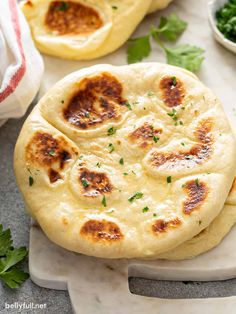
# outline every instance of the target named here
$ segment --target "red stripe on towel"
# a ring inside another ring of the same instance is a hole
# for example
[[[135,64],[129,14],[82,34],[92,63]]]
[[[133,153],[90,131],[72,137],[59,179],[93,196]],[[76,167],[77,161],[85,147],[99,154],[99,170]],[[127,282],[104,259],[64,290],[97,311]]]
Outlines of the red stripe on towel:
[[[21,62],[20,66],[14,75],[10,79],[8,84],[2,92],[0,92],[0,102],[1,102],[6,99],[9,95],[13,93],[23,77],[25,73],[26,69],[26,62],[22,44],[21,39],[21,34],[20,25],[18,17],[17,4],[15,0],[8,0],[9,2],[9,6],[11,14],[11,19],[15,33],[17,42],[21,57]]]

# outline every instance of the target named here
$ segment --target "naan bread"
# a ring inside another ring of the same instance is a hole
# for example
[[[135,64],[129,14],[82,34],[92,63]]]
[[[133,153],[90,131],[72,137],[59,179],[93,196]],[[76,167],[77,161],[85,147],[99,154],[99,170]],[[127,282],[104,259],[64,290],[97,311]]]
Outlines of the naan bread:
[[[15,171],[18,184],[23,194],[28,209],[50,239],[59,245],[73,251],[104,258],[154,258],[190,239],[207,227],[220,212],[223,206],[233,182],[236,152],[235,140],[224,112],[217,98],[193,74],[182,69],[167,65],[155,63],[141,63],[133,65],[117,67],[109,65],[100,65],[81,70],[66,77],[55,85],[41,100],[25,122],[17,142],[15,152]]]
[[[150,6],[151,0],[98,0],[75,0],[71,1],[37,0],[26,0],[21,3],[21,8],[30,26],[33,37],[36,45],[41,52],[58,57],[79,60],[85,60],[97,58],[107,54],[119,48],[130,36],[136,27],[146,14]]]
[[[150,7],[148,11],[148,13],[152,13],[158,10],[164,9],[165,8],[169,5],[172,0],[152,0]]]
[[[189,259],[193,258],[210,250],[217,246],[229,232],[236,222],[236,201],[233,205],[229,205],[231,202],[231,198],[236,196],[236,189],[233,185],[232,188],[224,206],[220,213],[207,228],[202,231],[197,235],[193,238],[189,240],[177,247],[168,252],[166,252],[157,257],[159,258],[157,259],[177,260]]]

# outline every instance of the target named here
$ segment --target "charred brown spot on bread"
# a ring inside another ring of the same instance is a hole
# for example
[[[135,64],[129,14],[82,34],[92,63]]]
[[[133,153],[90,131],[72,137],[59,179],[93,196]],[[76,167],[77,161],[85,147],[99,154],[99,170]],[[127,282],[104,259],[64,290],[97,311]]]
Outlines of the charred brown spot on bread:
[[[199,180],[191,180],[186,183],[183,188],[186,194],[187,194],[187,198],[183,203],[183,211],[185,214],[189,215],[194,211],[199,209],[207,198],[209,191],[207,185]]]
[[[172,169],[176,168],[180,169],[184,169],[193,167],[193,166],[202,164],[203,163],[207,160],[208,160],[212,153],[212,147],[208,145],[200,144],[193,146],[189,151],[169,152],[168,153],[164,152],[153,152],[151,155],[151,165],[155,167],[160,167],[164,165],[165,165],[165,168]]]
[[[80,231],[80,234],[85,237],[89,238],[93,241],[98,242],[104,241],[109,242],[114,242],[122,240],[124,236],[123,235],[119,227],[116,223],[105,220],[92,220],[94,219],[87,221],[82,227]]]
[[[175,107],[182,104],[185,97],[185,91],[183,83],[178,79],[175,77],[166,76],[161,79],[160,84],[159,86],[162,93],[162,97],[165,103],[168,107]]]
[[[157,141],[158,140],[161,133],[162,133],[162,129],[158,128],[154,128],[153,125],[150,124],[146,122],[144,124],[132,132],[133,133],[128,134],[128,137],[130,141],[136,143],[142,148],[147,148],[154,144],[154,139],[155,137]]]
[[[55,183],[57,181],[62,178],[59,172],[53,169],[49,169],[48,173],[49,179],[51,183]]]
[[[182,150],[175,152],[160,152],[154,151],[151,155],[150,161],[152,166],[156,167],[160,167],[164,164],[166,168],[171,169],[177,168],[180,169],[184,169],[193,167],[193,166],[202,164],[206,161],[209,160],[213,152],[213,144],[214,140],[212,135],[210,133],[213,127],[214,123],[212,118],[208,118],[200,121],[194,133],[196,138],[199,143],[194,145],[188,150]]]
[[[29,0],[27,0],[25,3],[26,6],[33,7],[33,3]]]
[[[86,168],[82,168],[81,170],[80,168],[79,181],[83,191],[83,195],[89,197],[97,197],[97,196],[106,194],[110,193],[113,189],[113,187],[106,173],[100,172],[91,171]]]
[[[170,220],[157,219],[154,223],[153,222],[152,229],[155,234],[159,233],[163,233],[169,230],[170,229],[176,228],[183,223],[181,221],[178,217]]]
[[[81,129],[87,129],[103,123],[105,121],[113,119],[118,121],[121,117],[121,111],[128,109],[125,105],[126,101],[122,96],[122,92],[123,90],[122,85],[117,78],[108,73],[101,73],[103,74],[93,77],[83,79],[79,84],[79,89],[73,96],[69,102],[68,106],[64,110],[63,114],[65,119],[70,123]]]
[[[63,225],[68,226],[69,222],[67,218],[66,217],[62,217],[62,221]]]
[[[103,22],[98,12],[92,8],[84,4],[78,2],[68,1],[54,1],[50,3],[49,8],[45,17],[45,25],[52,31],[57,35],[75,34],[76,35],[87,35],[93,33],[103,26]]]
[[[26,160],[31,164],[36,164],[37,166],[41,166],[49,168],[54,164],[58,164],[59,168],[63,169],[66,163],[72,158],[71,153],[64,148],[69,145],[66,140],[62,137],[55,138],[49,133],[39,131],[35,133],[26,147]],[[74,153],[78,153],[76,151],[72,149]]]
[[[213,136],[210,134],[208,134],[212,131],[214,124],[213,118],[207,118],[205,119],[204,119],[199,122],[194,134],[197,139],[201,142],[205,144],[210,143],[213,141]]]

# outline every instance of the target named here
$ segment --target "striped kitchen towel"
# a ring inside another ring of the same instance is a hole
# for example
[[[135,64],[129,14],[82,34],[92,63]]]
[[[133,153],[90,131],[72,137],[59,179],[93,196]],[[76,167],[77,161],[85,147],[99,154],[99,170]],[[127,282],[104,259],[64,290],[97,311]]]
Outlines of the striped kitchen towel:
[[[42,58],[34,46],[31,36],[29,28],[22,13],[19,10],[16,0],[0,0],[0,126],[9,118],[17,118],[24,115],[28,107],[33,100],[38,91],[42,77],[44,68]]]

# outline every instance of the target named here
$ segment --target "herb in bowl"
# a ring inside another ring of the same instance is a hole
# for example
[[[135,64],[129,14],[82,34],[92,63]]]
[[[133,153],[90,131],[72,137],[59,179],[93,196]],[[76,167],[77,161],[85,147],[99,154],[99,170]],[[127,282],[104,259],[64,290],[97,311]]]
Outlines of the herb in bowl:
[[[216,18],[217,24],[216,22],[217,27],[219,30],[224,36],[226,38],[235,43],[236,43],[236,1],[234,0],[229,0],[227,3],[216,12]]]

